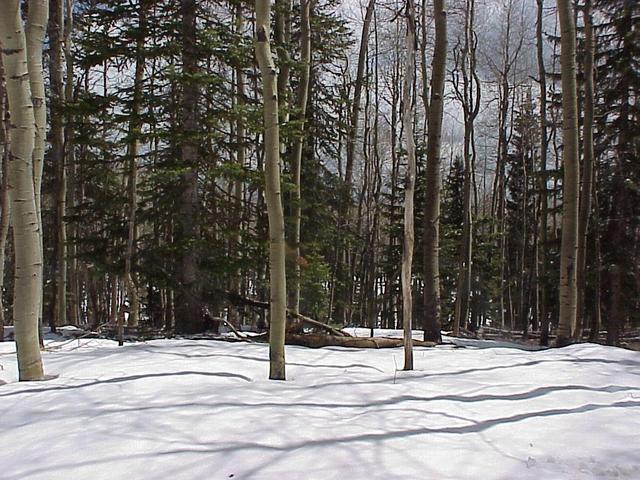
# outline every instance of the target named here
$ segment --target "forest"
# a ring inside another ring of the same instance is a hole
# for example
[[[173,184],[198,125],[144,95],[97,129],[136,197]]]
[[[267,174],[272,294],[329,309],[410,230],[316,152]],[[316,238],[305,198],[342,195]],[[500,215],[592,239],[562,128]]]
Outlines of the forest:
[[[317,400],[364,416],[369,408],[415,429],[404,441],[413,452],[412,435],[482,435],[485,429],[523,420],[521,411],[495,421],[473,417],[474,427],[423,427],[412,416],[391,417],[392,392],[378,388],[359,414],[339,402],[366,383],[405,381],[403,401],[438,401],[461,402],[519,400],[576,389],[596,399],[611,396],[602,413],[593,402],[575,407],[594,422],[627,427],[608,467],[596,442],[556,463],[511,450],[512,460],[493,458],[504,470],[433,469],[433,478],[558,478],[591,464],[585,478],[640,478],[640,459],[623,448],[637,421],[621,426],[625,407],[638,411],[638,377],[640,329],[640,2],[633,0],[0,0],[0,388],[0,408],[15,395],[29,398],[6,431],[16,434],[36,412],[58,411],[62,428],[82,419],[83,409],[65,418],[55,399],[77,403],[60,390],[84,388],[95,401],[87,417],[106,412],[105,395],[120,395],[108,384],[140,380],[141,388],[124,385],[130,410],[141,415],[146,401],[177,389],[198,389],[197,374],[221,396],[208,406],[234,405],[233,420],[242,421],[242,404],[266,407],[257,390],[272,398],[269,420],[256,416],[254,435],[239,433],[226,478],[267,478],[417,478],[401,457],[373,469],[370,458],[359,458],[374,470],[342,477],[350,462],[339,454],[331,467],[311,469],[331,446],[378,441],[368,427],[349,440],[321,440],[321,427],[308,441],[281,449],[301,457],[307,476],[272,452],[272,463],[247,467],[242,454],[279,445],[245,446],[279,427],[281,393],[304,408],[312,399],[295,388],[323,389]],[[112,476],[96,477],[95,460],[25,470],[13,463],[9,478],[54,478],[54,470],[69,478],[122,478],[133,468],[138,478],[165,478],[162,473],[134,469],[134,454]],[[539,362],[568,362],[555,387],[542,378],[522,398],[510,390]],[[165,399],[169,416],[200,415],[203,405],[169,395]],[[207,444],[201,434],[189,468],[166,478],[215,478],[196,465]],[[485,364],[496,392],[468,400],[477,369]],[[538,416],[571,415],[574,407],[554,402]],[[198,358],[217,357],[217,371],[198,372]],[[504,348],[519,365],[493,364]],[[458,384],[444,381],[451,367],[461,367]],[[479,455],[492,455],[483,444],[463,444]],[[207,465],[221,465],[225,450],[215,450]],[[172,375],[163,390],[148,379]],[[382,440],[395,448],[401,430]],[[13,451],[1,439],[0,460]],[[539,441],[552,449],[552,429]],[[611,376],[613,383],[589,383],[598,376]],[[287,433],[305,430],[285,421]],[[443,399],[423,383],[434,381]],[[497,381],[506,367],[512,376]],[[519,470],[506,468],[517,457]],[[284,381],[237,385],[267,379]],[[236,431],[232,419],[223,431]],[[339,382],[333,393],[323,387]]]
[[[601,338],[611,345],[619,344],[622,332],[637,329],[640,292],[640,164],[639,72],[640,7],[630,0],[603,0],[560,8],[548,1],[502,0],[476,6],[475,0],[438,3],[367,2],[363,5],[317,0],[300,5],[284,0],[262,12],[243,2],[57,1],[29,4],[24,39],[28,61],[11,57],[14,39],[4,37],[1,144],[4,161],[0,257],[3,298],[0,325],[33,323],[34,311],[22,312],[23,302],[42,302],[36,317],[53,332],[61,325],[141,331],[191,335],[203,332],[223,320],[239,329],[263,330],[269,322],[267,311],[241,299],[270,301],[270,314],[283,337],[285,309],[339,327],[402,328],[404,319],[425,332],[425,339],[438,342],[442,326],[456,335],[488,328],[538,338],[541,345]],[[15,129],[12,96],[31,96],[36,127],[33,148]],[[29,167],[33,170],[30,208],[21,211],[11,187]],[[23,285],[10,274],[17,268],[35,268],[43,260],[38,284]],[[11,16],[6,3],[4,32],[23,26],[15,6]],[[11,81],[28,66],[29,84]],[[41,235],[33,236],[36,219]]]

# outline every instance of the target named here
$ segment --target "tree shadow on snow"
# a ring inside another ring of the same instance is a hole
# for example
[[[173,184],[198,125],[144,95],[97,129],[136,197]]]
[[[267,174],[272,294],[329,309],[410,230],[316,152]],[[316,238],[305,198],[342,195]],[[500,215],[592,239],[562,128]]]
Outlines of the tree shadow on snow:
[[[44,387],[21,390],[8,392],[0,395],[0,398],[9,397],[26,394],[45,392],[59,391],[80,389],[93,386],[107,384],[116,384],[145,379],[161,377],[184,376],[190,376],[195,375],[199,376],[216,377],[240,379],[250,383],[252,379],[243,375],[226,372],[185,371],[179,371],[177,372],[172,372],[152,373],[119,377],[102,380],[96,380],[80,384],[70,385],[59,385],[48,387]]]
[[[177,456],[187,454],[200,454],[206,456],[216,453],[248,454],[257,451],[289,454],[301,449],[332,447],[338,446],[342,448],[357,442],[383,442],[430,434],[460,435],[481,433],[491,428],[520,422],[532,419],[584,413],[603,409],[640,407],[640,401],[621,401],[610,404],[587,404],[573,408],[561,408],[536,411],[478,421],[466,419],[469,424],[458,426],[429,428],[425,427],[404,429],[381,432],[357,434],[320,439],[306,439],[285,443],[281,445],[255,442],[229,442],[222,439],[218,442],[203,442],[191,447],[157,450],[151,452],[104,456],[98,459],[54,465],[49,465],[24,471],[10,477],[5,477],[5,480],[21,480],[33,475],[45,472],[51,474],[55,471],[66,471],[70,474],[75,469],[88,466],[95,467],[102,464],[108,464],[121,461],[142,460],[152,461],[160,456]],[[255,472],[260,471],[263,465],[251,470]]]

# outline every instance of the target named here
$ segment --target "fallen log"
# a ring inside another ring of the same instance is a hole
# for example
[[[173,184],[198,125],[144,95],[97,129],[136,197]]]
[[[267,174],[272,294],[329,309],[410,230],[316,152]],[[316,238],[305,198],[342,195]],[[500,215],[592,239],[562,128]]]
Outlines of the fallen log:
[[[389,348],[400,347],[404,345],[402,338],[374,337],[351,337],[330,335],[318,334],[289,334],[286,338],[286,344],[304,346],[312,348],[318,348],[330,346],[336,346],[356,348]],[[413,340],[413,346],[433,347],[437,344],[433,342]]]
[[[352,337],[350,333],[334,328],[327,324],[293,311],[288,308],[286,312],[289,320],[293,319],[326,331],[332,335],[342,337]],[[227,298],[227,300],[235,306],[249,306],[264,309],[270,309],[270,303],[258,300],[242,296],[236,293],[218,289],[214,292]]]
[[[226,298],[228,302],[235,306],[247,306],[264,309],[270,309],[270,303],[243,296],[238,293],[216,288],[212,288],[209,292],[215,295]],[[287,309],[287,316],[326,331],[330,334],[335,336],[352,337],[349,333],[334,328],[329,325]],[[175,285],[176,288],[200,304],[201,308],[204,312],[208,312],[210,304],[202,298],[195,297],[193,293],[186,289],[181,285]],[[171,281],[172,277],[161,265],[160,261],[157,266],[159,271]],[[244,337],[232,326],[228,322],[224,321],[232,330],[239,339]]]
[[[250,342],[250,339],[246,336],[241,334],[230,322],[225,319],[221,317],[213,317],[206,306],[203,313],[204,318],[212,322],[221,322],[225,324],[241,341]]]
[[[342,337],[355,338],[347,332],[340,330],[334,328],[327,324],[318,321],[295,312],[287,309],[287,315],[292,318],[302,321],[302,322],[324,330],[328,332],[332,335],[338,337]]]

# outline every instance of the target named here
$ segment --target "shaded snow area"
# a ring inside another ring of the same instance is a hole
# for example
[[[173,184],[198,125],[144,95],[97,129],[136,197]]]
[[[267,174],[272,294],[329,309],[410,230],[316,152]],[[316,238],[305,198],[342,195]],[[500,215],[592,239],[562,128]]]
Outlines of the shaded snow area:
[[[76,340],[44,354],[47,372],[60,377],[43,383],[17,383],[13,343],[0,344],[0,378],[8,383],[0,386],[0,476],[1,480],[60,479],[118,480],[167,479],[387,480],[392,479],[640,479],[640,353],[587,344],[557,350],[527,351],[477,341],[464,347],[415,348],[416,372],[395,371],[402,366],[402,349],[371,350],[287,347],[288,382],[268,382],[268,350],[266,345],[187,340],[161,340],[118,347],[108,340]]]

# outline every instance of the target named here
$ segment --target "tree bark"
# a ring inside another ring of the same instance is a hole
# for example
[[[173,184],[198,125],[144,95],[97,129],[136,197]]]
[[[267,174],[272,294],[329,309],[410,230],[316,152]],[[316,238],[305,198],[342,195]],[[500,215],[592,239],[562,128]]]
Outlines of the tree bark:
[[[602,287],[602,254],[600,244],[600,232],[598,227],[595,233],[594,240],[595,260],[596,264],[595,268],[594,297],[594,311],[591,317],[589,337],[589,342],[595,342],[598,338],[602,322]],[[595,225],[600,225],[600,210],[597,187],[595,188],[593,194],[595,221]],[[594,183],[597,185],[597,175]]]
[[[294,273],[292,281],[292,300],[289,307],[295,312],[299,312],[300,298],[301,268],[300,264],[301,252],[300,248],[302,211],[301,204],[302,199],[301,190],[301,171],[305,132],[306,108],[310,86],[311,52],[311,33],[310,28],[311,0],[301,0],[300,39],[302,68],[299,83],[299,89],[296,102],[299,124],[301,130],[296,140],[292,165],[292,171],[294,184],[293,227],[293,237],[291,241],[295,250]]]
[[[138,158],[140,147],[140,139],[142,124],[140,113],[143,90],[145,59],[144,53],[147,9],[147,0],[141,0],[138,6],[138,36],[136,40],[136,56],[132,103],[130,112],[129,131],[130,141],[128,147],[129,175],[128,194],[129,205],[128,220],[128,234],[125,258],[125,267],[124,276],[130,307],[128,322],[128,327],[138,327],[140,314],[140,307],[139,294],[135,276],[134,267],[135,247],[137,239],[137,227],[136,214],[138,205],[137,198]]]
[[[51,116],[50,147],[49,156],[55,168],[56,176],[55,188],[56,228],[57,239],[56,244],[55,273],[55,302],[54,313],[49,320],[51,331],[55,332],[58,325],[66,324],[66,225],[64,219],[66,203],[66,187],[64,143],[63,109],[65,102],[65,95],[63,65],[63,50],[64,8],[62,0],[51,0],[48,30],[49,44],[49,62],[51,97]]]
[[[447,50],[447,21],[445,7],[445,0],[434,0],[435,30],[436,34],[432,64],[431,96],[429,110],[426,179],[426,193],[424,217],[424,316],[424,339],[430,341],[441,342],[440,298],[439,285],[439,235],[441,163],[440,153],[443,112],[445,73]]]
[[[285,352],[284,348],[286,324],[286,286],[284,218],[280,180],[280,151],[277,84],[277,71],[274,64],[270,46],[270,27],[271,7],[270,0],[256,0],[256,30],[255,49],[263,83],[265,172],[265,197],[267,206],[269,225],[270,251],[269,257],[270,263],[270,369],[269,378],[273,380],[285,380]]]
[[[242,215],[243,183],[240,179],[236,179],[233,185],[233,210],[234,223],[233,227],[235,231],[232,245],[235,250],[237,255],[241,258],[242,254]],[[235,123],[236,162],[239,168],[244,168],[246,160],[246,149],[245,142],[246,130],[243,116],[240,110]],[[237,107],[242,107],[245,103],[245,76],[242,63],[238,62],[235,69],[235,103]],[[235,8],[235,25],[236,35],[240,36],[243,35],[245,26],[244,17],[245,14],[242,2],[238,2]],[[242,282],[242,272],[239,267],[235,272],[231,280],[231,289],[236,292],[240,293]],[[236,327],[240,326],[241,320],[239,312],[234,306],[229,306],[229,321]]]
[[[473,221],[471,209],[472,198],[471,194],[474,162],[472,158],[473,152],[472,140],[473,142],[474,121],[478,114],[480,105],[480,84],[475,71],[476,53],[476,45],[474,28],[475,6],[474,0],[467,0],[465,11],[465,39],[464,50],[461,56],[461,66],[463,81],[462,92],[458,89],[457,80],[453,80],[457,96],[462,103],[464,119],[464,134],[463,147],[464,169],[463,200],[463,228],[462,243],[458,268],[458,275],[453,332],[454,337],[459,335],[460,328],[467,328],[471,282],[473,231]],[[474,93],[477,88],[477,97]]]
[[[197,5],[195,0],[181,0],[181,10],[183,81],[181,103],[182,139],[180,149],[181,162],[184,172],[181,179],[182,189],[180,200],[180,223],[179,240],[183,243],[178,274],[181,284],[189,291],[190,295],[182,295],[176,299],[176,330],[180,333],[192,334],[201,332],[204,328],[202,316],[196,299],[200,297],[199,258],[199,242],[200,230],[199,226],[198,151],[198,106],[200,98],[200,90],[197,79],[199,54],[196,43]]]
[[[369,0],[365,13],[361,35],[353,99],[350,115],[346,141],[346,160],[344,182],[344,189],[340,203],[337,230],[336,279],[339,285],[336,313],[337,320],[347,324],[350,314],[350,307],[346,304],[350,302],[353,279],[349,278],[350,249],[349,245],[342,245],[347,230],[350,224],[350,213],[351,195],[357,138],[361,106],[362,91],[365,78],[365,71],[368,47],[370,26],[375,7],[375,0]]]
[[[538,242],[539,248],[537,285],[539,298],[538,307],[538,320],[540,331],[540,345],[547,346],[549,339],[549,321],[547,309],[547,232],[548,214],[547,181],[546,173],[547,169],[548,140],[547,121],[547,93],[546,70],[544,60],[543,22],[544,0],[537,0],[536,44],[537,48],[537,58],[539,77],[540,97],[540,161],[539,184],[539,223]]]
[[[280,106],[279,111],[280,122],[284,125],[289,122],[290,83],[291,57],[289,50],[291,39],[291,22],[292,0],[275,0],[274,38],[279,67],[279,72],[277,80],[277,88]],[[286,150],[285,140],[281,138],[281,154],[284,155]]]
[[[28,0],[26,32],[27,59],[29,72],[29,79],[35,122],[35,138],[33,152],[33,179],[35,195],[36,213],[38,224],[39,248],[41,261],[39,266],[38,323],[41,331],[43,308],[43,248],[42,225],[41,190],[45,148],[47,120],[46,111],[43,66],[43,46],[49,13],[49,4],[47,0]],[[41,346],[44,345],[40,330],[39,338]]]
[[[583,9],[585,45],[584,70],[584,107],[583,130],[583,161],[582,188],[580,196],[579,209],[578,241],[577,252],[577,284],[578,294],[576,310],[576,324],[573,334],[574,340],[580,340],[585,323],[584,315],[586,310],[585,301],[586,279],[586,249],[588,234],[589,219],[591,211],[592,197],[592,189],[594,174],[594,141],[593,134],[594,112],[594,63],[595,47],[592,21],[591,0],[585,0]]]
[[[68,307],[69,321],[72,325],[79,325],[81,321],[81,315],[79,283],[79,266],[77,256],[77,247],[73,241],[67,248],[67,253],[69,268],[69,303]],[[66,117],[67,124],[65,128],[66,166],[65,176],[71,177],[67,179],[68,201],[71,210],[75,207],[77,188],[74,133],[74,116],[68,111]],[[65,102],[73,101],[74,79],[74,61],[72,51],[73,14],[73,0],[65,0],[65,17],[64,50],[66,65]],[[78,236],[78,223],[70,225],[70,235],[74,238]]]
[[[40,225],[36,199],[34,160],[36,125],[34,101],[39,103],[38,116],[44,111],[44,96],[31,95],[30,66],[37,68],[38,62],[34,57],[28,62],[27,42],[21,18],[20,1],[4,1],[4,9],[0,19],[0,41],[6,76],[6,85],[11,124],[11,141],[8,175],[13,216],[13,224],[15,259],[14,312],[15,337],[20,381],[39,380],[45,379],[40,351],[38,322],[42,296],[42,265]],[[35,42],[34,31],[44,31],[47,14],[47,2],[33,2],[29,9],[32,37],[30,41],[33,47]],[[40,58],[40,76],[42,75]]]
[[[407,166],[404,205],[404,237],[402,259],[402,271],[401,276],[402,282],[403,314],[404,346],[404,370],[413,370],[413,354],[412,321],[413,306],[412,299],[412,271],[414,240],[414,198],[416,174],[416,159],[414,129],[413,89],[415,82],[416,60],[416,23],[415,6],[412,0],[406,0],[405,8],[406,22],[405,71],[403,94],[403,126],[407,156]]]
[[[8,168],[10,145],[10,139],[8,134],[5,101],[6,97],[5,78],[2,57],[0,54],[0,159],[2,167],[1,169],[0,206],[0,342],[4,341],[4,327],[6,322],[4,300],[4,286],[7,242],[10,223],[11,207],[9,195]]]
[[[559,320],[556,343],[560,347],[570,342],[576,322],[577,286],[576,282],[578,238],[579,163],[578,158],[578,136],[576,61],[576,36],[573,4],[571,0],[557,0],[557,4],[561,33],[561,74],[564,148],[563,155],[563,167],[564,171],[563,184],[562,233],[560,259]]]

